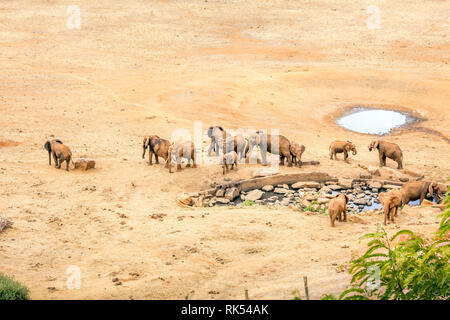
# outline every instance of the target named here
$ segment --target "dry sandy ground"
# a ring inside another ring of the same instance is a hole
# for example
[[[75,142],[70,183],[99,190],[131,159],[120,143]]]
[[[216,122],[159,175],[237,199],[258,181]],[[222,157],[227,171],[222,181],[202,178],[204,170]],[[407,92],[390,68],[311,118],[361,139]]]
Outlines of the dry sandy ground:
[[[312,298],[343,291],[350,277],[336,269],[365,247],[357,239],[383,221],[381,216],[365,217],[369,224],[349,223],[330,228],[327,216],[308,216],[292,210],[258,207],[243,209],[207,208],[187,209],[177,207],[175,199],[178,192],[199,190],[223,178],[217,165],[205,165],[170,175],[162,164],[149,167],[141,157],[142,136],[154,133],[169,138],[176,128],[193,129],[193,121],[202,121],[203,127],[220,124],[228,128],[272,128],[306,146],[305,158],[321,160],[319,168],[281,168],[283,172],[319,170],[338,176],[359,176],[358,164],[378,165],[378,156],[366,149],[372,137],[346,131],[335,124],[333,119],[351,106],[359,104],[392,107],[409,111],[425,119],[413,128],[395,133],[388,138],[403,147],[405,168],[424,174],[427,179],[445,180],[450,174],[449,145],[445,138],[450,136],[450,38],[449,2],[441,0],[355,1],[322,0],[300,1],[218,1],[214,0],[164,1],[75,1],[81,10],[81,29],[70,29],[66,27],[68,1],[11,1],[0,3],[0,213],[15,224],[0,234],[0,272],[10,274],[30,287],[33,299],[182,299],[187,295],[200,299],[241,299],[248,288],[251,299],[291,299],[293,289],[302,292],[303,275],[308,276]],[[71,147],[75,158],[85,156],[97,159],[97,169],[86,172],[57,170],[48,165],[43,143],[51,137],[59,138]],[[394,224],[387,227],[390,233],[406,227],[427,235],[436,229],[438,209],[421,208],[406,210]],[[348,163],[328,161],[328,144],[335,139],[352,139],[360,151]],[[81,269],[81,289],[68,290],[66,269],[73,264]],[[366,27],[368,5],[378,5],[381,16],[380,30]],[[242,166],[229,177],[249,177],[256,166]],[[123,285],[116,286],[111,280],[117,276]]]

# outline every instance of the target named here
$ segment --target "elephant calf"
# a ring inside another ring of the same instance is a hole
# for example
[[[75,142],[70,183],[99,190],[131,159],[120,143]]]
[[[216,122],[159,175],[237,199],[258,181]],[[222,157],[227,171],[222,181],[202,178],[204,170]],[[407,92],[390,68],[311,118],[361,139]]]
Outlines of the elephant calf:
[[[299,167],[303,166],[302,165],[301,157],[305,150],[305,146],[303,145],[299,145],[299,144],[295,142],[291,142],[290,145],[290,151],[292,158],[292,160],[293,164]]]
[[[379,198],[380,202],[383,206],[384,210],[384,224],[386,225],[387,221],[394,223],[394,215],[397,216],[397,212],[402,203],[402,192],[398,189],[393,189],[388,192],[379,194]]]
[[[50,140],[52,141],[47,141],[44,146],[44,148],[48,151],[49,157],[49,165],[51,165],[51,155],[53,155],[54,160],[56,168],[60,169],[61,167],[62,162],[66,161],[66,171],[69,171],[69,163],[72,159],[72,154],[70,148],[62,143],[62,141],[58,140]]]
[[[333,141],[330,145],[329,150],[330,158],[332,161],[334,156],[334,160],[337,160],[336,154],[339,153],[344,153],[344,160],[347,160],[349,151],[352,151],[352,154],[355,155],[357,154],[356,146],[351,142],[349,141]]]
[[[413,182],[408,182],[404,184],[401,188],[402,198],[402,204],[405,205],[409,203],[410,201],[414,201],[420,199],[420,205],[423,201],[427,196],[427,192],[432,197],[436,198],[433,194],[439,195],[440,189],[436,182],[422,181],[415,181]]]
[[[169,169],[169,173],[172,173],[171,169],[172,165],[172,159],[177,163],[177,172],[181,171],[181,159],[183,158],[187,159],[188,163],[185,167],[191,167],[190,163],[192,159],[193,164],[193,168],[197,167],[195,163],[195,150],[194,143],[190,141],[186,141],[188,142],[184,142],[171,145],[168,150],[168,161],[167,159]]]
[[[168,151],[171,143],[167,140],[159,138],[160,137],[156,135],[152,135],[144,138],[143,143],[143,153],[142,158],[145,159],[145,154],[147,147],[149,150],[149,165],[152,165],[152,159],[155,154],[156,164],[159,164],[159,160],[158,157],[162,157],[166,162],[165,168],[169,167],[168,166]]]
[[[343,194],[339,194],[334,197],[334,198],[330,200],[328,207],[328,212],[330,217],[331,223],[331,227],[335,227],[335,220],[338,219],[338,221],[342,221],[346,222],[347,220],[347,204],[349,200],[347,195]]]
[[[236,152],[234,150],[223,155],[222,162],[223,175],[224,175],[230,171],[230,166],[231,168],[232,171],[235,165],[236,169],[238,166],[238,157]]]
[[[370,143],[369,147],[369,151],[372,151],[374,149],[378,149],[379,155],[380,166],[386,166],[386,158],[389,158],[395,161],[398,165],[398,169],[403,169],[403,164],[402,166],[403,158],[402,151],[397,144],[381,140],[375,140]]]

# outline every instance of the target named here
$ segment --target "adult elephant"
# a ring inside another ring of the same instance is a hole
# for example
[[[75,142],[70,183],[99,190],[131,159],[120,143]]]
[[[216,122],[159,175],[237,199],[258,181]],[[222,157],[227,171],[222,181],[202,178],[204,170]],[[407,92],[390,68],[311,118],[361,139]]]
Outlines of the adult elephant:
[[[395,161],[398,165],[398,169],[404,169],[402,164],[403,160],[403,156],[402,151],[397,144],[381,140],[375,140],[370,143],[369,147],[369,151],[372,151],[374,149],[378,149],[379,155],[380,166],[386,166],[386,158],[389,158]]]
[[[436,200],[437,202],[440,195],[440,190],[439,186],[436,182],[424,181],[415,181],[413,182],[408,182],[403,185],[400,190],[402,194],[402,204],[407,205],[410,201],[414,201],[420,199],[420,205],[423,201],[428,195]]]
[[[242,159],[247,153],[249,149],[249,146],[247,141],[242,134],[240,134],[233,136],[227,135],[227,136],[225,140],[221,137],[219,141],[220,146],[222,151],[222,155],[232,151],[236,152],[238,161]]]
[[[259,146],[263,165],[267,165],[267,152],[274,154],[278,154],[280,158],[280,165],[284,165],[284,159],[286,158],[288,162],[288,167],[292,167],[292,156],[290,150],[290,141],[285,137],[281,135],[269,135],[261,131],[257,131],[257,132],[249,136],[249,159],[251,156],[252,151],[255,146]],[[276,145],[278,141],[278,149]]]
[[[225,130],[220,126],[210,126],[207,132],[208,137],[212,140],[211,141],[208,151],[208,156],[211,157],[211,152],[214,150],[215,153],[218,157],[220,148],[219,143],[221,141],[226,140],[227,136],[227,134]]]

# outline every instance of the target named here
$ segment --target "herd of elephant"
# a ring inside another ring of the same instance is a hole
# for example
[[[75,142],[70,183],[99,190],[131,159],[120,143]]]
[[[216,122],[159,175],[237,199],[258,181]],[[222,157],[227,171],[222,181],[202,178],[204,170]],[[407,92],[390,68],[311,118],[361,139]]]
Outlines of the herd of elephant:
[[[270,135],[258,130],[247,138],[240,134],[234,136],[229,134],[220,126],[209,127],[207,134],[211,141],[208,151],[208,157],[213,150],[217,155],[222,154],[222,173],[224,174],[237,165],[239,160],[243,158],[249,159],[255,146],[259,147],[263,165],[267,165],[267,152],[279,155],[280,159],[280,165],[284,165],[285,158],[289,166],[302,166],[301,157],[305,150],[305,146],[289,140],[281,135]],[[181,171],[181,161],[184,157],[187,161],[187,167],[196,167],[195,158],[195,147],[192,141],[173,143],[156,135],[152,135],[144,138],[143,143],[143,159],[148,148],[149,152],[149,165],[152,165],[153,154],[158,165],[160,157],[166,160],[165,166],[171,174],[172,161],[177,163],[177,171]],[[384,220],[393,222],[399,207],[412,201],[420,199],[421,204],[428,194],[432,196],[439,193],[439,187],[436,182],[416,181],[406,183],[399,189],[395,189],[379,195],[379,199],[384,208]],[[378,149],[380,166],[386,166],[386,157],[396,161],[399,169],[403,168],[402,162],[403,158],[402,151],[397,144],[381,140],[374,140],[369,145],[369,150]],[[66,162],[66,170],[69,171],[69,164],[72,160],[72,154],[70,148],[57,139],[45,142],[44,148],[48,151],[50,166],[52,155],[54,160],[56,168],[61,168],[61,163]],[[329,202],[329,214],[331,221],[331,226],[335,226],[335,221],[347,221],[347,204],[349,200],[346,194],[338,194]],[[344,153],[344,160],[347,160],[350,151],[353,155],[357,154],[356,146],[351,141],[333,141],[329,148],[330,159],[337,159],[335,154]]]
[[[282,166],[286,158],[288,168],[294,165],[302,167],[302,155],[305,150],[305,146],[289,140],[284,135],[271,135],[261,131],[257,131],[246,138],[242,134],[232,135],[218,125],[208,128],[207,134],[211,141],[208,151],[208,157],[213,150],[216,155],[222,154],[221,164],[223,174],[234,168],[242,158],[249,159],[255,146],[260,148],[261,159],[262,165],[267,165],[267,153],[278,155]],[[196,167],[195,158],[195,147],[192,141],[173,143],[156,135],[152,135],[144,138],[143,143],[143,159],[148,148],[149,152],[149,164],[152,165],[153,154],[158,165],[160,156],[165,160],[170,173],[172,173],[172,162],[175,161],[177,165],[177,171],[181,171],[181,160],[186,158],[188,167]],[[369,152],[376,148],[379,152],[380,166],[386,166],[386,158],[390,158],[397,162],[399,170],[403,168],[402,162],[403,156],[400,147],[396,144],[381,140],[374,140],[369,146]],[[55,167],[60,168],[62,163],[66,161],[66,170],[69,171],[69,164],[72,160],[72,154],[69,147],[65,145],[59,139],[45,142],[44,148],[49,152],[49,165],[51,165],[51,156],[53,155]],[[343,153],[346,161],[350,150],[355,156],[357,153],[356,147],[351,141],[333,141],[329,148],[330,159],[336,159],[336,153]]]

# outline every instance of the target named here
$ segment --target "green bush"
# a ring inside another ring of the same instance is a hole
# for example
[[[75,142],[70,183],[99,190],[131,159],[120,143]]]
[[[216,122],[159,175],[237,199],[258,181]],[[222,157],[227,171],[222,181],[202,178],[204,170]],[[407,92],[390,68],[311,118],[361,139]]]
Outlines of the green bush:
[[[13,279],[7,276],[0,274],[0,300],[29,300],[29,289]]]
[[[388,299],[405,300],[448,300],[450,296],[450,266],[448,262],[450,258],[450,205],[450,186],[445,199],[446,210],[442,213],[439,228],[433,238],[427,239],[418,236],[409,230],[402,230],[389,238],[382,226],[374,233],[365,234],[361,239],[370,239],[367,251],[360,257],[351,261],[349,271],[352,276],[350,288],[342,293],[338,298],[343,300],[358,299],[379,299],[384,300]],[[408,238],[394,247],[392,242],[402,234],[408,235]],[[333,299],[333,295],[326,295],[322,299]]]
[[[254,201],[250,200],[244,200],[246,201],[242,202],[242,206],[252,206],[256,203]]]

